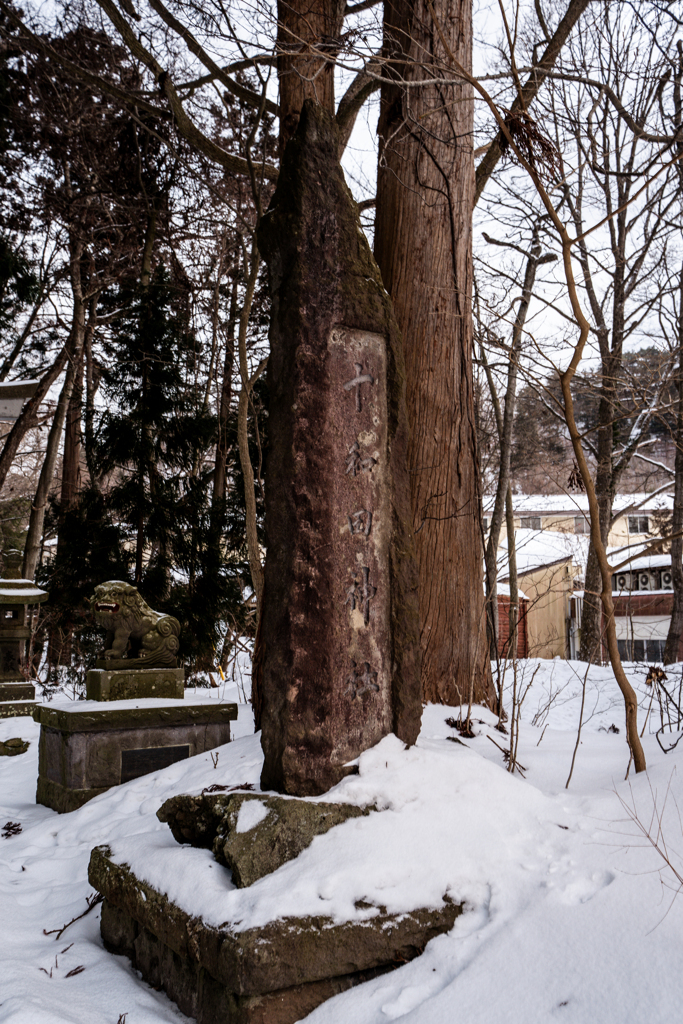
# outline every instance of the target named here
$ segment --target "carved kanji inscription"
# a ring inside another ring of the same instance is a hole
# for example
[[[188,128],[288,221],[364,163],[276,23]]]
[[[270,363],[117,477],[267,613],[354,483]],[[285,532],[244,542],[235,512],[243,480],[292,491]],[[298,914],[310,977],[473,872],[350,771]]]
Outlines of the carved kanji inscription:
[[[364,625],[368,626],[370,618],[370,603],[374,598],[377,592],[377,588],[372,585],[369,580],[370,569],[366,565],[362,569],[362,575],[360,579],[354,575],[352,586],[348,589],[346,597],[345,605],[350,605],[351,611],[355,611],[357,607],[363,612],[363,617]]]
[[[369,537],[372,529],[372,512],[365,509],[361,509],[347,516],[349,526],[349,530],[352,535],[361,535],[365,537]]]
[[[356,439],[348,450],[346,474],[354,477],[361,473],[371,473],[373,468],[378,463],[375,458],[362,452],[358,440]]]
[[[368,692],[375,692],[380,691],[376,681],[378,677],[378,673],[372,670],[370,663],[365,661],[359,667],[355,661],[352,661],[353,669],[347,679],[346,693],[350,694],[353,699],[359,697]]]
[[[363,364],[359,362],[354,362],[355,378],[344,383],[344,390],[349,391],[355,389],[356,407],[357,412],[362,412],[362,396],[361,389],[364,384],[375,385],[375,378],[369,373],[363,373]]]

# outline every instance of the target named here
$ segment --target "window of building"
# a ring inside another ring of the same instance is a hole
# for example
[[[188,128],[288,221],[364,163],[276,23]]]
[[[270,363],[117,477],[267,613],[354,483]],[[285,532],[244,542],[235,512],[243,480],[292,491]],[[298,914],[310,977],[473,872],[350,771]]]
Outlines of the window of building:
[[[646,516],[628,516],[628,529],[630,533],[639,534],[645,534],[649,533],[649,518]]]
[[[649,639],[647,640],[618,640],[618,647],[620,656],[624,661],[643,662],[653,663],[662,661],[664,652],[665,640],[661,639]]]
[[[590,534],[590,527],[589,523],[584,516],[577,516],[574,520],[575,535]]]
[[[541,517],[522,517],[520,521],[521,528],[524,528],[534,530],[541,530]]]
[[[484,532],[487,532],[489,528],[489,521],[488,517],[483,517],[483,528]]]

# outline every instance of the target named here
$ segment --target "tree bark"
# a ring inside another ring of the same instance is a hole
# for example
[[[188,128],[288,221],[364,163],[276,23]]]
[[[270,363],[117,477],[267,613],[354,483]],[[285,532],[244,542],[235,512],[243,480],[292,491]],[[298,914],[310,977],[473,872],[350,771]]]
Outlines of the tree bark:
[[[334,85],[334,60],[343,23],[346,0],[281,0],[278,4],[277,63],[280,96],[279,143],[281,156],[287,143],[296,130],[304,100],[310,97],[333,117],[335,112]]]
[[[412,507],[419,566],[423,694],[428,702],[466,703],[472,686],[475,701],[495,702],[487,648],[478,504],[479,498],[472,374],[472,287],[471,220],[474,186],[472,146],[473,106],[471,87],[459,81],[447,86],[405,88],[401,81],[427,78],[429,64],[447,62],[425,0],[386,0],[384,56],[394,60],[382,89],[379,129],[380,148],[375,239],[375,254],[403,335],[407,380],[407,408],[412,435],[409,450]],[[436,6],[454,53],[465,66],[471,67],[471,12],[469,3],[448,4],[441,0]]]
[[[677,417],[675,439],[676,441],[674,496],[671,530],[673,535],[671,546],[672,579],[674,592],[672,614],[664,652],[663,660],[666,665],[679,661],[680,638],[683,627],[683,446],[683,268],[680,275],[678,332],[679,360]]]

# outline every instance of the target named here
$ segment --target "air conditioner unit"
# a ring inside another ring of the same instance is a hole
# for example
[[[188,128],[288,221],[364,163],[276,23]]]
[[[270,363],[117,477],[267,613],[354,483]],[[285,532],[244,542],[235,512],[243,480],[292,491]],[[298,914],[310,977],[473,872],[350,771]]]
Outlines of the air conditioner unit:
[[[617,590],[622,591],[630,589],[630,577],[624,574],[616,576]]]
[[[651,584],[650,578],[650,574],[646,572],[639,574],[638,579],[639,586],[639,590],[643,591],[652,589]]]
[[[671,571],[666,570],[662,572],[661,583],[662,589],[671,589],[673,584]]]

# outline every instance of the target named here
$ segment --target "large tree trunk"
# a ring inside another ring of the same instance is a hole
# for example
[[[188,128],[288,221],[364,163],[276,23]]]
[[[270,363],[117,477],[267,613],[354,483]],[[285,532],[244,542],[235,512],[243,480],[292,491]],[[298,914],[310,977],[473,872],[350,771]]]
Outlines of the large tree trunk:
[[[278,57],[280,149],[281,156],[288,141],[296,130],[304,100],[310,97],[327,112],[334,116],[334,42],[341,34],[346,0],[281,0],[278,4],[278,24],[277,43]]]
[[[400,80],[425,80],[430,62],[447,63],[425,0],[387,0],[385,7],[385,56],[406,62],[390,64],[392,80],[383,85],[379,126],[380,148],[375,239],[375,253],[403,335],[407,378],[407,410],[412,434],[409,452],[412,506],[419,564],[423,693],[426,700],[449,703],[466,702],[472,691],[475,701],[495,702],[488,659],[478,503],[478,484],[472,374],[472,293],[471,221],[474,187],[472,145],[473,105],[470,87],[464,84],[406,89]],[[449,44],[460,63],[471,67],[471,10],[468,2],[449,3],[439,0],[435,9]]]

